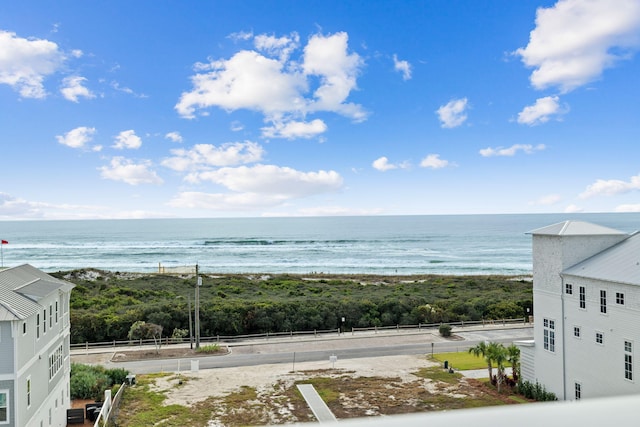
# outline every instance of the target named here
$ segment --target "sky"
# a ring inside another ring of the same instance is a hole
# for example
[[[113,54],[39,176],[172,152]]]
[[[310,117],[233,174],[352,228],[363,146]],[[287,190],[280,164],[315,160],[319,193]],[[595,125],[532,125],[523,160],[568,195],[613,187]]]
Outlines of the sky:
[[[640,212],[640,0],[582,0],[276,1],[34,1],[0,2],[0,220],[158,218],[603,212]]]

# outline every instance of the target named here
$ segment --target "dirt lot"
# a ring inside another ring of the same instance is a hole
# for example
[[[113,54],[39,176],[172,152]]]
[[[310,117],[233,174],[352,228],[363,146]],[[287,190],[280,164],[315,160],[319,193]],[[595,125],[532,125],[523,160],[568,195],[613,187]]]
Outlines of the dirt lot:
[[[458,408],[515,403],[508,395],[499,395],[477,380],[465,378],[458,374],[450,374],[424,356],[391,356],[383,357],[339,360],[333,364],[328,361],[292,364],[280,364],[201,370],[196,372],[184,371],[154,378],[150,383],[149,390],[163,396],[163,407],[177,405],[190,408],[193,414],[206,414],[209,427],[278,424],[314,421],[314,416],[294,386],[299,383],[312,383],[338,419],[454,409]],[[119,424],[125,426],[129,409],[134,412],[140,409],[125,406],[121,410]]]

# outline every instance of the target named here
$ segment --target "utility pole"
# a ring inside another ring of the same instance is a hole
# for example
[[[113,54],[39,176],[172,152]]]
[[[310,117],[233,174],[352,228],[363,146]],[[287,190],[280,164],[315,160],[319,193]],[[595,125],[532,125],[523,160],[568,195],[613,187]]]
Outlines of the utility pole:
[[[202,280],[198,272],[198,264],[196,264],[196,269],[195,267],[196,275],[195,300],[195,331],[196,349],[200,349],[200,317],[199,310],[200,306],[199,295],[199,289],[202,284]]]
[[[193,341],[194,343],[193,336],[193,332],[192,315],[191,306],[190,295],[188,295],[188,310],[189,314],[188,319],[189,317],[189,333],[190,349],[193,349]]]

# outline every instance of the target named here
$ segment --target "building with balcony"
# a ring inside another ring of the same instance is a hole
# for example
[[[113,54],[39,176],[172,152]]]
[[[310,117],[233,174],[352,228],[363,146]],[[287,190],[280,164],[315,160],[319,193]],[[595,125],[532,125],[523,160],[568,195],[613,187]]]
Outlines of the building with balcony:
[[[0,427],[38,427],[51,426],[62,427],[66,425],[66,411],[70,406],[70,331],[69,308],[70,294],[74,285],[65,281],[57,279],[29,265],[20,266],[0,271]]]

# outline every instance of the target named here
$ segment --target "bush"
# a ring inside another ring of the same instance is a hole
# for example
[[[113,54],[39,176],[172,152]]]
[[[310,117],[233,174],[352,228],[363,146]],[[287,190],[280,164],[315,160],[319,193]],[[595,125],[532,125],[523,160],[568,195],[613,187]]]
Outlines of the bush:
[[[450,337],[452,333],[452,329],[451,325],[447,324],[441,324],[439,328],[439,332],[442,337]]]
[[[196,351],[198,353],[211,354],[216,353],[220,351],[220,346],[217,344],[210,344],[199,347]]]
[[[557,398],[554,393],[546,391],[545,387],[537,382],[534,384],[528,381],[518,381],[518,392],[528,399],[532,399],[538,401],[556,401]]]
[[[110,388],[115,384],[120,384],[124,382],[129,372],[123,368],[111,369],[106,369],[101,366],[93,366],[74,363],[71,364],[70,387],[70,395],[71,399],[91,399],[98,401],[103,400],[104,391]]]

